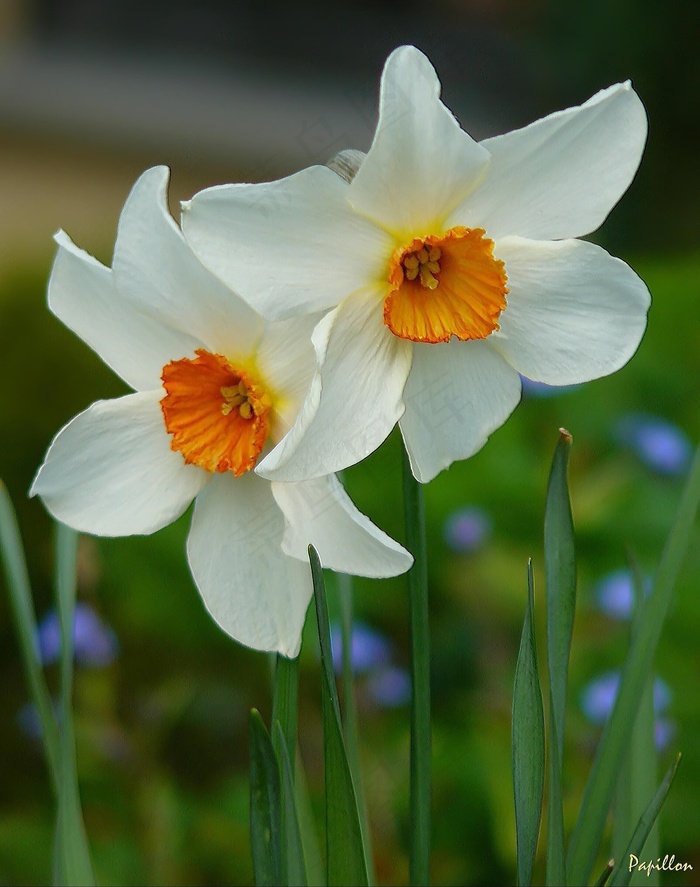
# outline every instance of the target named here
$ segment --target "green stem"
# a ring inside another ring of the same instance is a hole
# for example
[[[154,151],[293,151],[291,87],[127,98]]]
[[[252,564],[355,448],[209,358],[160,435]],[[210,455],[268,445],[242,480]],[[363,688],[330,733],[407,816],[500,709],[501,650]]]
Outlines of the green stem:
[[[55,853],[55,879],[57,884],[91,885],[95,883],[80,802],[72,706],[74,643],[73,631],[77,580],[77,552],[78,536],[75,531],[59,523],[56,527],[56,542],[55,587],[61,634],[60,683],[61,712],[59,741],[60,757],[60,788],[58,800]]]
[[[407,546],[414,557],[414,565],[408,573],[412,688],[411,713],[410,798],[411,824],[410,885],[429,885],[430,880],[431,732],[430,701],[430,652],[426,540],[422,488],[411,472],[408,454],[403,450],[403,485]]]

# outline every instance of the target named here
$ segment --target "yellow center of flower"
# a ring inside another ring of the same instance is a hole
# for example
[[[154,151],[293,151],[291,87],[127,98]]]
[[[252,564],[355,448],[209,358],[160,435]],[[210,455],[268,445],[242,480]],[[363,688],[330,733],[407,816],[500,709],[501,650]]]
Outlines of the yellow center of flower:
[[[249,371],[233,365],[223,356],[198,349],[196,359],[185,358],[171,362],[163,368],[162,379],[166,395],[160,402],[167,430],[172,436],[171,449],[182,453],[186,463],[197,465],[213,473],[231,471],[237,476],[253,469],[269,435],[272,400],[266,389]]]
[[[462,340],[482,339],[498,328],[498,318],[506,306],[507,280],[504,263],[493,256],[494,242],[485,236],[485,230],[453,227],[443,234],[417,238],[396,250],[390,261],[388,278],[389,290],[384,303],[384,322],[395,335],[412,341],[434,343],[448,341],[452,335]]]

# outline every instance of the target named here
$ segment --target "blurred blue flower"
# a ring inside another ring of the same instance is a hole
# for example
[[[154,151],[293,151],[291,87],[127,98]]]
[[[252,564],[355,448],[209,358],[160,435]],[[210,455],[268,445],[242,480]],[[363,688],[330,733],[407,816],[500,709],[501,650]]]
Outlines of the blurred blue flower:
[[[621,619],[628,619],[631,615],[634,598],[634,586],[631,572],[627,569],[620,569],[607,574],[599,580],[595,587],[594,593],[598,605],[601,611],[614,618]],[[644,594],[650,594],[653,579],[647,575],[644,579]]]
[[[393,708],[405,705],[411,700],[411,681],[409,673],[405,669],[395,666],[388,666],[375,672],[369,676],[365,684],[365,689],[373,700],[381,706]]]
[[[664,475],[681,475],[687,470],[692,453],[692,446],[686,435],[676,426],[662,418],[643,414],[631,414],[623,417],[615,424],[614,436],[623,445],[631,449],[646,466]]]
[[[560,394],[575,390],[582,386],[578,384],[572,385],[555,386],[545,383],[532,380],[526,377],[521,374],[521,378],[522,388],[524,396],[542,399],[553,397]]]
[[[675,734],[676,730],[675,725],[670,720],[663,718],[657,718],[655,722],[655,745],[657,750],[661,751],[668,747]]]
[[[620,677],[619,671],[611,671],[603,674],[591,681],[582,692],[580,702],[583,712],[590,721],[595,724],[604,724],[610,715],[618,692]],[[669,707],[671,699],[671,692],[668,686],[660,677],[654,679],[653,692],[653,701],[655,714],[659,715]],[[670,740],[672,733],[672,725],[667,721],[657,718],[655,724],[655,736],[657,749],[661,750],[663,746],[659,743],[659,739]]]
[[[36,705],[32,702],[28,702],[19,709],[15,717],[17,725],[24,734],[31,739],[37,741],[41,741],[43,733],[40,716]],[[57,700],[52,698],[51,703],[56,721],[60,723],[60,707]]]
[[[368,625],[360,621],[355,621],[352,626],[351,647],[351,666],[354,674],[366,672],[388,664],[391,658],[392,649],[390,641],[382,634]],[[343,645],[341,628],[338,624],[334,624],[331,629],[331,645],[334,669],[337,674],[342,672]]]
[[[110,664],[119,653],[119,645],[115,633],[97,614],[90,605],[79,602],[75,606],[73,632],[75,662],[82,666],[102,667]],[[44,666],[59,660],[61,648],[61,638],[60,623],[57,611],[52,608],[38,624],[36,641],[40,658]]]
[[[446,519],[443,532],[446,543],[450,549],[458,553],[471,552],[476,550],[487,542],[492,530],[492,522],[485,511],[477,507],[465,507],[454,512]]]
[[[21,731],[32,740],[40,740],[42,736],[42,729],[38,711],[34,703],[27,703],[19,709],[16,715],[16,722]]]

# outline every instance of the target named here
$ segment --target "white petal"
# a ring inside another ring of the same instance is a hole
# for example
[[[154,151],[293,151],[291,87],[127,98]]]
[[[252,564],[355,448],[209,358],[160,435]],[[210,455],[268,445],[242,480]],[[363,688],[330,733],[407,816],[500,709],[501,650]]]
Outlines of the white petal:
[[[350,186],[349,199],[356,210],[402,238],[437,231],[448,215],[478,184],[488,168],[490,154],[462,130],[452,114],[440,100],[440,83],[430,61],[413,46],[403,46],[393,52],[387,60],[381,80],[379,122],[370,151]]]
[[[182,514],[211,476],[198,467],[185,464],[180,453],[172,451],[159,404],[164,392],[159,390],[129,395],[118,399],[97,402],[77,416],[60,431],[52,443],[31,488],[30,495],[39,495],[52,515],[58,520],[78,530],[102,536],[120,536],[151,533],[169,524]]]
[[[519,375],[484,341],[465,342],[452,339],[449,343],[431,344],[417,344],[414,348],[413,363],[404,392],[405,412],[399,424],[405,442],[414,476],[423,483],[427,483],[454,461],[470,457],[486,443],[488,436],[506,420],[520,400],[521,386]]]
[[[317,369],[316,357],[311,338],[313,330],[320,319],[319,315],[306,315],[282,321],[268,321],[255,359],[262,378],[274,396],[274,411],[277,422],[272,429],[272,437],[276,442],[291,428],[305,399]]]
[[[333,473],[358,462],[375,450],[387,437],[404,410],[401,395],[411,364],[411,343],[394,336],[383,323],[383,303],[380,290],[375,287],[356,293],[322,319],[312,334],[320,369],[292,430],[255,470],[263,476],[282,481],[300,481]]]
[[[337,571],[377,578],[397,575],[409,569],[413,562],[412,556],[401,546],[375,526],[365,515],[358,511],[335,475],[300,483],[272,483],[272,492],[286,519],[283,549],[286,553],[303,561],[308,561],[308,545],[313,543],[324,566]]]
[[[325,167],[315,166],[273,183],[225,185],[204,190],[183,206],[182,224],[185,235],[202,262],[260,312],[271,319],[283,319],[298,313],[311,313],[328,309],[371,280],[384,276],[394,247],[388,235],[352,211],[346,200],[348,185],[337,175]]]
[[[190,335],[169,328],[160,321],[138,310],[130,301],[123,298],[115,287],[113,272],[84,251],[75,246],[65,232],[59,231],[55,236],[58,248],[48,286],[48,304],[57,317],[79,336],[129,385],[138,390],[151,390],[159,386],[162,369],[174,356],[189,352],[200,345]]]
[[[492,334],[488,340],[515,369],[532,380],[555,385],[577,384],[610,374],[623,366],[636,351],[645,329],[650,296],[645,284],[625,263],[594,244],[575,240],[552,242],[531,241],[510,236],[496,244],[495,252],[505,264],[510,292],[507,297],[507,306],[500,318],[500,330]]]
[[[299,651],[305,615],[313,591],[309,564],[288,556],[282,550],[284,518],[272,495],[269,483],[250,472],[237,478],[230,474],[217,476],[197,499],[187,546],[191,571],[208,611],[223,630],[239,642],[257,650],[276,651],[293,658]]]
[[[583,105],[555,113],[524,128],[482,142],[492,155],[491,168],[482,185],[454,214],[450,224],[484,227],[491,239],[513,234],[536,239],[559,239],[582,236],[598,228],[630,184],[638,167],[646,139],[647,125],[645,109],[628,81],[601,91]]]
[[[192,252],[167,208],[168,168],[160,165],[144,172],[132,189],[120,217],[113,264],[116,285],[123,294],[144,310],[171,327],[194,336],[209,350],[232,357],[250,355],[262,333],[262,320],[256,313],[217,278],[206,270]],[[173,353],[171,359],[185,355]]]

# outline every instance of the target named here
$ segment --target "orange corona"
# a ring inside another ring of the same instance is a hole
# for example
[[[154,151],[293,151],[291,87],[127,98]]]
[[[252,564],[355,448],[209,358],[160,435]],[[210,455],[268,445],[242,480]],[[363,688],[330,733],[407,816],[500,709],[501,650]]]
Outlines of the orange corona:
[[[494,244],[480,228],[453,227],[443,234],[417,238],[396,250],[390,262],[388,279],[389,290],[384,303],[384,322],[396,336],[418,342],[436,343],[448,341],[453,336],[461,340],[482,339],[498,328],[498,318],[506,306],[507,280],[504,263],[493,256]]]
[[[269,414],[272,402],[264,386],[248,371],[232,365],[225,357],[199,349],[195,359],[185,358],[171,362],[163,368],[162,379],[166,395],[160,402],[167,430],[172,436],[171,449],[181,452],[186,462],[197,465],[212,473],[232,471],[236,477],[253,468],[267,440],[270,426]]]

